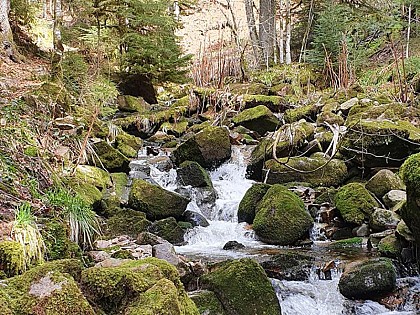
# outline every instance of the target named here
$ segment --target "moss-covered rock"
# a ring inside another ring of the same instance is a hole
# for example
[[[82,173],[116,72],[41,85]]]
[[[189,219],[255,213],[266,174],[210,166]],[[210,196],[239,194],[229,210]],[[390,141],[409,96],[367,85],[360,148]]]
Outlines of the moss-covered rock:
[[[81,283],[83,291],[90,301],[99,307],[101,311],[110,314],[142,314],[199,315],[198,311],[194,304],[188,297],[182,285],[176,268],[165,261],[154,258],[148,258],[136,261],[127,261],[116,267],[96,268],[90,268],[83,271],[82,276]]]
[[[133,181],[131,190],[129,194],[129,198],[128,202],[131,208],[146,213],[147,218],[151,220],[156,220],[171,217],[178,219],[180,219],[190,200],[180,195],[169,191],[168,191],[156,185],[151,184],[141,179],[137,179]]]
[[[184,231],[178,224],[174,217],[170,217],[164,219],[153,222],[149,228],[149,232],[159,236],[166,240],[175,245],[180,244],[184,242]]]
[[[255,216],[255,212],[258,205],[268,190],[272,186],[265,184],[253,184],[247,191],[241,201],[238,208],[238,222],[246,222],[252,224],[254,220]]]
[[[307,281],[309,278],[315,262],[315,258],[308,255],[292,252],[285,253],[281,253],[274,256],[270,257],[270,259],[261,263],[261,265],[267,274],[271,278],[275,278],[280,280],[295,281]]]
[[[337,240],[331,243],[329,246],[330,247],[334,249],[353,248],[361,248],[363,243],[363,238],[361,237],[350,237],[352,238],[348,238]]]
[[[20,243],[13,241],[0,241],[0,269],[9,277],[11,277],[22,273],[26,269],[24,253],[24,248]]]
[[[340,188],[337,193],[335,197],[335,202],[337,209],[340,213],[343,218],[346,222],[360,225],[365,221],[369,220],[375,208],[378,207],[378,204],[374,198],[370,194],[366,189],[363,184],[357,183],[350,183]]]
[[[191,298],[196,305],[201,315],[211,314],[214,315],[226,315],[226,314],[221,303],[218,299],[214,292],[205,290],[194,292]]]
[[[396,271],[390,260],[385,258],[379,258],[381,259],[376,259],[359,262],[347,265],[344,272],[340,278],[338,287],[341,293],[346,297],[352,299],[374,299],[391,292],[395,288],[396,280]]]
[[[93,148],[96,154],[90,157],[90,163],[97,165],[103,165],[104,168],[111,172],[123,172],[128,173],[129,169],[129,162],[128,158],[124,156],[121,152],[114,148],[105,141],[101,141],[93,144]]]
[[[375,209],[371,216],[370,223],[370,225],[374,230],[378,231],[382,231],[393,228],[394,229],[396,228],[400,220],[400,216],[393,211],[384,209],[376,208],[378,209]]]
[[[143,143],[143,141],[139,138],[129,134],[123,131],[120,131],[116,137],[115,140],[115,145],[118,150],[124,155],[127,157],[132,158],[137,157],[138,152],[141,147],[142,147]]]
[[[99,214],[106,217],[110,217],[113,213],[113,209],[120,207],[121,204],[126,193],[128,182],[128,178],[127,174],[123,173],[111,173],[112,187],[106,190],[103,194],[100,208],[96,210]]]
[[[86,183],[92,185],[101,190],[109,187],[112,185],[110,175],[109,173],[97,167],[88,165],[78,165],[75,170],[74,178],[79,182]]]
[[[136,97],[128,95],[122,95],[118,97],[118,108],[120,111],[129,112],[136,112],[143,113],[148,111],[152,108],[151,107],[144,99],[140,97]]]
[[[160,129],[166,133],[170,135],[175,135],[173,136],[179,137],[183,135],[187,130],[188,126],[188,121],[184,120],[183,121],[175,122],[174,123],[166,122],[161,125]]]
[[[222,302],[223,307],[228,315],[253,315],[257,314],[262,315],[272,315],[281,313],[279,303],[274,290],[262,267],[256,262],[250,259],[239,259],[241,260],[226,261],[217,266],[215,270],[201,278],[204,287],[214,292],[219,300]]]
[[[403,180],[406,186],[407,196],[407,201],[401,212],[401,216],[405,222],[412,232],[415,239],[418,245],[420,245],[420,152],[409,157],[404,163],[400,169],[400,173]]]
[[[256,131],[258,134],[263,135],[269,131],[274,131],[280,123],[278,119],[265,105],[260,105],[249,109],[246,109],[234,117],[232,120],[236,125],[240,125],[245,127],[252,131]]]
[[[395,258],[399,257],[402,249],[402,246],[400,240],[393,234],[391,234],[381,239],[378,245],[378,249],[382,256],[388,257],[391,258]]]
[[[296,122],[302,119],[304,119],[308,121],[315,121],[318,110],[317,106],[314,104],[310,104],[308,105],[302,106],[295,108],[291,109],[287,109],[284,114],[283,118],[286,123],[291,123]]]
[[[122,209],[118,208],[113,211],[114,215],[111,216],[107,221],[107,230],[106,235],[111,236],[128,235],[135,238],[141,233],[147,231],[147,230],[151,223],[150,221],[146,219],[146,215],[145,213],[129,209]]]
[[[93,207],[94,209],[99,206],[102,199],[102,192],[96,187],[92,184],[87,183],[83,181],[78,180],[74,178],[66,178],[65,181],[68,187],[74,192],[89,206]]]
[[[337,159],[333,159],[328,162],[329,158],[328,157],[324,157],[322,153],[316,153],[309,157],[302,157],[282,158],[280,161],[299,171],[292,170],[283,164],[279,163],[273,159],[265,162],[265,166],[267,175],[267,183],[272,184],[281,184],[289,182],[306,182],[314,186],[337,186],[343,183],[348,174],[345,162]]]
[[[193,187],[213,187],[210,177],[206,170],[199,164],[193,161],[186,161],[181,163],[177,171],[178,179],[185,187],[189,185]]]
[[[278,96],[272,96],[252,94],[246,94],[242,96],[241,105],[243,108],[247,109],[255,107],[261,105],[263,105],[270,109],[273,112],[281,112],[288,106],[287,102],[284,97]]]
[[[365,186],[370,192],[374,193],[377,197],[381,199],[385,194],[392,190],[400,190],[405,188],[403,181],[395,174],[391,170],[383,169],[378,172],[367,182]]]
[[[313,223],[313,219],[305,209],[303,201],[292,192],[287,190],[284,186],[278,185],[273,185],[267,192],[257,207],[256,214],[253,224],[253,228],[256,234],[262,241],[270,244],[287,245],[291,245],[303,237],[309,230]]]
[[[339,126],[340,126],[344,125],[344,121],[345,122],[343,117],[337,114],[330,111],[322,111],[317,117],[316,121],[318,125],[329,123],[330,125],[334,125],[335,124]]]
[[[198,133],[176,148],[171,157],[177,165],[178,165],[185,161],[194,161],[200,164],[202,167],[209,168],[218,166],[231,157],[231,146],[229,138],[229,133],[227,129],[222,127],[216,127],[212,126],[204,129]]]

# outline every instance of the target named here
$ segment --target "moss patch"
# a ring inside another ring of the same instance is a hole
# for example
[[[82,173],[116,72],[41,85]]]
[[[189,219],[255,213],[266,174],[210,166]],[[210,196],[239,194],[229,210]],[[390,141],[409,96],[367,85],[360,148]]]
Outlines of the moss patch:
[[[232,120],[235,124],[243,126],[262,135],[269,131],[274,131],[280,123],[278,119],[274,115],[265,105],[260,105],[252,108],[247,109],[235,116]]]
[[[13,241],[2,241],[0,244],[0,269],[9,277],[17,275],[21,273],[25,270],[24,250],[22,245],[20,243]]]
[[[238,222],[246,222],[252,224],[255,217],[255,212],[258,205],[268,190],[272,186],[265,184],[253,184],[247,191],[241,201],[238,208]]]

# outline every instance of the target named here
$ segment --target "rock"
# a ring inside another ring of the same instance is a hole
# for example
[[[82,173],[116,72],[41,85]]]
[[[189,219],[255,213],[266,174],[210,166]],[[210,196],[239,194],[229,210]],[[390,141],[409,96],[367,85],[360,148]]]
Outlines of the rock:
[[[194,292],[190,297],[196,305],[201,315],[207,314],[210,315],[228,315],[224,310],[223,306],[219,300],[214,292],[205,290],[204,290]]]
[[[134,238],[139,234],[147,230],[152,223],[146,218],[146,214],[141,212],[129,209],[117,209],[114,215],[110,217],[107,221],[107,234],[110,236],[118,236],[116,235],[126,234]]]
[[[352,229],[349,227],[341,227],[343,228],[339,228],[332,234],[331,239],[334,240],[339,240],[348,239],[352,237],[353,236]]]
[[[171,157],[176,164],[179,165],[185,161],[194,161],[198,163],[203,167],[208,168],[220,166],[225,161],[229,159],[231,155],[231,146],[229,138],[229,133],[227,129],[222,127],[216,127],[212,126],[204,129],[182,144],[175,149]]]
[[[205,217],[201,214],[200,213],[189,210],[186,210],[183,215],[183,221],[190,222],[193,227],[198,226],[206,227],[209,226],[209,223]]]
[[[116,267],[120,266],[124,263],[128,261],[129,260],[124,260],[116,258],[110,258],[103,261],[96,263],[95,266],[97,268],[103,268]]]
[[[368,224],[365,224],[365,223],[360,226],[356,228],[355,227],[355,232],[354,234],[358,237],[365,237],[369,236],[370,232],[370,230]]]
[[[135,179],[132,184],[128,202],[129,206],[134,209],[146,213],[147,218],[151,220],[157,220],[173,216],[175,219],[180,219],[190,200],[180,195],[169,191],[168,191],[156,185],[151,184],[141,179]]]
[[[101,191],[92,184],[89,184],[75,178],[68,177],[68,178],[63,179],[67,186],[69,188],[76,193],[78,197],[82,199],[88,206],[96,210],[100,207],[102,198],[103,196]]]
[[[75,178],[77,181],[86,183],[92,185],[101,190],[105,188],[109,188],[112,184],[110,174],[102,169],[94,166],[86,165],[78,165],[75,170]]]
[[[391,209],[392,208],[399,204],[401,202],[406,200],[406,192],[401,190],[391,190],[383,196],[383,200],[386,206]]]
[[[381,239],[378,245],[378,249],[382,256],[393,258],[395,258],[399,257],[402,249],[402,246],[400,242],[397,237],[393,234],[391,234]]]
[[[259,203],[262,199],[268,190],[272,186],[265,184],[257,184],[252,185],[247,191],[241,201],[238,207],[238,222],[246,222],[252,224],[254,220],[255,216],[255,211]]]
[[[352,107],[353,107],[359,103],[359,99],[356,97],[354,98],[352,98],[346,101],[340,105],[340,110],[344,112],[344,113],[348,113]]]
[[[333,159],[327,164],[328,157],[324,157],[322,153],[316,153],[309,157],[299,157],[283,158],[279,160],[282,162],[287,163],[287,165],[302,172],[293,171],[272,159],[265,162],[266,175],[268,184],[281,184],[291,182],[306,182],[314,186],[337,186],[343,183],[347,176],[347,168],[344,162],[337,159]],[[313,171],[315,172],[304,173],[309,171]]]
[[[380,199],[387,193],[392,190],[400,190],[404,189],[404,184],[400,178],[395,174],[391,171],[386,169],[382,169],[377,173],[366,183],[365,187],[374,194]]]
[[[299,121],[299,120],[304,119],[308,121],[312,121],[316,120],[316,118],[318,110],[317,106],[313,104],[308,104],[310,105],[307,105],[295,108],[287,109],[284,114],[283,118],[286,123],[291,123]]]
[[[121,152],[114,148],[105,141],[100,141],[93,144],[92,146],[96,154],[91,156],[90,163],[97,165],[103,165],[104,168],[110,172],[122,172],[129,173],[129,162],[128,158],[124,156]]]
[[[18,242],[14,241],[0,241],[0,270],[3,271],[6,276],[11,277],[22,273],[26,268],[24,253],[24,249],[22,245]]]
[[[180,120],[182,121],[173,122],[175,123],[166,122],[161,125],[160,129],[169,135],[173,135],[177,137],[181,137],[182,135],[186,133],[189,124],[187,120]]]
[[[315,259],[310,256],[297,253],[282,253],[271,257],[270,260],[262,262],[261,265],[267,274],[268,277],[277,279],[281,280],[292,281],[306,281],[309,279],[311,271],[314,265]]]
[[[142,97],[136,97],[128,95],[121,95],[117,97],[118,108],[120,111],[129,112],[136,112],[143,113],[148,111],[152,108],[151,107]]]
[[[202,167],[197,162],[191,161],[186,161],[182,163],[177,171],[177,179],[183,186],[202,187],[213,187],[210,177],[206,170]]]
[[[360,225],[366,220],[368,221],[374,211],[375,207],[378,207],[378,203],[376,201],[365,188],[363,184],[357,183],[350,183],[340,188],[337,193],[335,197],[335,203],[338,210],[343,218],[346,222]]]
[[[140,245],[152,245],[152,246],[160,244],[168,243],[169,242],[160,237],[154,234],[147,232],[141,232],[137,237],[136,243]]]
[[[108,253],[104,251],[90,251],[87,253],[90,258],[93,259],[94,262],[97,263],[105,260],[111,258],[111,254]]]
[[[162,260],[154,258],[146,258],[144,259],[135,261],[131,260],[122,262],[119,266],[113,267],[101,268],[95,267],[86,269],[82,272],[81,285],[83,291],[85,295],[98,309],[98,313],[109,314],[174,314],[199,315],[198,311],[193,303],[188,297],[180,281],[179,275],[175,267],[168,263]]]
[[[246,109],[253,108],[253,107],[263,105],[270,109],[273,112],[283,112],[286,107],[287,103],[284,98],[285,97],[277,96],[272,96],[252,94],[244,94],[240,100],[241,104],[241,107]]]
[[[154,245],[153,248],[153,256],[159,259],[162,259],[175,266],[177,266],[180,261],[180,260],[176,253],[173,245],[169,243],[166,242],[166,243]]]
[[[420,152],[409,157],[400,168],[400,173],[402,177],[407,188],[407,201],[401,212],[401,216],[404,221],[410,229],[418,245],[420,245]]]
[[[305,209],[303,201],[297,197],[294,193],[287,190],[284,186],[278,185],[273,185],[267,192],[257,207],[256,214],[253,224],[253,228],[257,236],[264,242],[269,244],[286,245],[292,245],[304,236],[309,230],[313,223],[313,219]]]
[[[416,241],[415,240],[413,235],[411,231],[404,221],[405,220],[400,220],[400,221],[397,226],[396,231],[396,233],[407,241],[412,242]]]
[[[383,231],[389,229],[396,228],[400,220],[400,219],[399,215],[392,211],[378,208],[376,208],[374,212],[372,214],[370,220],[370,225],[374,230],[379,231]]]
[[[246,109],[234,117],[232,120],[236,125],[240,125],[258,133],[259,135],[263,136],[266,132],[270,131],[274,131],[280,123],[278,119],[265,105],[260,105],[249,109]]]
[[[153,249],[152,245],[139,245],[135,247],[131,253],[135,260],[136,259],[142,259],[153,256]]]
[[[246,247],[242,244],[236,241],[229,241],[223,246],[223,250],[236,250],[245,248]]]
[[[120,131],[117,135],[115,139],[115,145],[118,150],[125,156],[130,158],[134,158],[137,157],[139,151],[143,144],[143,141],[139,138],[129,134],[123,131]]]
[[[391,292],[395,288],[396,282],[396,271],[390,260],[385,258],[378,259],[375,259],[353,263],[346,266],[345,270],[340,278],[338,286],[341,294],[350,299],[374,299]]]
[[[226,261],[215,266],[214,270],[201,278],[203,284],[203,288],[213,291],[221,302],[225,310],[227,315],[235,315],[239,314],[244,315],[267,314],[281,314],[280,306],[274,290],[262,267],[254,261],[250,259],[239,259],[241,260]]]
[[[178,224],[174,217],[170,217],[163,219],[159,220],[152,223],[149,228],[148,231],[158,236],[159,236],[173,244],[178,245],[184,242],[184,232],[182,228]]]

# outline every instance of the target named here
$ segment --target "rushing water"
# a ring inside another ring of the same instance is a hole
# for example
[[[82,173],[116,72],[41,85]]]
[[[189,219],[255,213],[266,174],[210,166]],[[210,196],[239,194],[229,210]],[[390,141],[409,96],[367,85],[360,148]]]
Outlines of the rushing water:
[[[257,240],[252,230],[244,223],[238,223],[237,216],[238,205],[245,193],[254,182],[245,178],[246,162],[244,156],[250,151],[244,151],[244,147],[234,147],[232,159],[215,170],[209,173],[217,196],[215,203],[211,208],[205,211],[200,207],[200,195],[192,187],[187,187],[191,201],[187,209],[199,212],[206,216],[210,225],[206,227],[196,227],[190,230],[185,236],[186,245],[175,247],[178,253],[192,257],[214,260],[250,256],[259,259],[271,251],[276,254],[274,247],[264,244]],[[272,284],[276,291],[281,305],[283,315],[385,315],[389,314],[412,315],[416,314],[416,302],[414,293],[408,299],[399,311],[390,311],[385,307],[374,301],[366,301],[356,302],[348,300],[339,293],[338,284],[340,273],[337,269],[333,270],[331,280],[320,280],[314,269],[307,281],[283,281],[272,279]],[[176,170],[172,169],[166,172],[151,166],[150,178],[163,187],[172,191],[178,191],[180,187],[177,182]],[[313,249],[321,256],[327,252],[323,246],[316,246],[325,242],[318,243],[317,241],[324,241],[325,237],[321,232],[322,224],[316,222],[311,232],[311,239],[317,242]],[[222,249],[225,242],[235,240],[247,246],[245,250],[237,251],[227,251]],[[420,282],[418,278],[412,278],[409,292],[416,292],[420,295]],[[334,259],[339,264],[337,257],[340,253],[333,253]],[[331,256],[323,259],[331,259]]]

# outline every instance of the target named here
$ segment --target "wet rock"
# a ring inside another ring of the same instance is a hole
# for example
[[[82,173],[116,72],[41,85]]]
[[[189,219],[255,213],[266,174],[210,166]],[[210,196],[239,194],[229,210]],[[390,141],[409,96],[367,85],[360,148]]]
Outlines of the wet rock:
[[[340,110],[344,112],[344,113],[348,113],[351,108],[355,106],[355,105],[359,103],[359,99],[356,97],[354,98],[352,98],[346,101],[340,105]]]
[[[353,236],[352,229],[349,227],[344,227],[342,228],[338,228],[333,234],[331,238],[333,240],[341,240],[350,238]]]
[[[401,243],[397,237],[393,234],[391,234],[381,239],[378,245],[378,249],[382,256],[388,257],[391,258],[396,258],[400,256],[400,253],[402,249],[402,247]]]
[[[265,184],[257,184],[252,185],[247,191],[239,204],[238,209],[238,222],[246,222],[252,224],[255,217],[255,211],[259,203],[262,199],[268,190],[272,186]]]
[[[404,221],[405,220],[400,220],[400,221],[397,226],[396,231],[396,233],[407,241],[412,242],[416,241],[415,240],[413,235],[411,231]]]
[[[401,190],[392,190],[390,191],[384,195],[383,200],[386,206],[391,209],[401,202],[405,201],[406,199],[406,192]]]
[[[164,219],[153,222],[148,229],[148,231],[158,236],[159,236],[173,244],[180,244],[184,242],[184,231],[178,224],[174,217],[170,217]]]
[[[185,161],[194,161],[198,163],[203,167],[208,168],[220,166],[225,161],[229,159],[231,155],[231,146],[229,138],[229,133],[227,129],[222,127],[215,127],[211,126],[204,129],[185,142],[175,149],[171,157],[175,163],[178,165]]]
[[[242,259],[223,262],[216,265],[210,273],[201,277],[203,288],[213,291],[221,302],[225,310],[227,315],[231,315],[280,314],[281,312],[279,303],[274,290],[262,267],[256,262],[250,259]]]
[[[338,286],[341,294],[350,299],[374,299],[391,292],[395,288],[396,282],[396,271],[390,260],[385,258],[379,258],[381,259],[376,259],[358,262],[347,265],[341,277],[340,278]]]
[[[240,125],[245,127],[253,131],[255,131],[262,136],[269,131],[274,131],[280,123],[278,119],[265,105],[260,105],[249,109],[246,109],[233,118],[232,120],[236,125]]]
[[[313,223],[313,219],[305,209],[303,201],[297,197],[294,193],[287,190],[284,186],[278,185],[273,185],[267,192],[257,207],[255,218],[253,222],[253,228],[257,236],[264,242],[269,244],[290,245],[302,238],[309,230]]]
[[[355,235],[359,237],[364,237],[369,236],[370,232],[370,229],[368,224],[362,224],[361,226],[357,227],[353,230]]]
[[[94,262],[97,263],[105,260],[111,258],[111,255],[108,253],[104,251],[90,251],[89,253],[88,251],[88,256],[93,259]]]
[[[389,210],[384,209],[376,208],[374,212],[372,213],[370,221],[370,225],[374,230],[378,231],[382,231],[393,228],[395,229],[397,226],[400,220],[400,216],[394,212]]]
[[[366,183],[365,188],[375,194],[380,200],[387,193],[392,190],[400,190],[404,189],[404,184],[402,180],[395,174],[391,170],[383,169],[378,172]]]
[[[267,261],[262,262],[261,265],[267,274],[268,277],[277,279],[281,280],[294,281],[308,281],[311,271],[314,265],[314,258],[310,256],[297,253],[286,253],[284,254],[278,254],[274,256]]]
[[[173,245],[167,242],[166,243],[158,244],[153,246],[153,257],[164,260],[171,264],[175,266],[177,266],[180,261],[179,257],[176,253]]]
[[[223,250],[236,250],[245,248],[246,247],[242,244],[236,241],[229,241],[223,246]]]
[[[190,161],[186,161],[181,163],[179,169],[177,170],[178,180],[183,186],[202,187],[213,187],[210,177],[206,170],[200,166],[197,162]]]
[[[206,227],[210,225],[209,224],[206,218],[201,214],[197,212],[189,210],[186,210],[183,215],[183,221],[185,221],[191,223],[193,227],[198,226]]]
[[[160,237],[156,235],[149,232],[142,232],[144,233],[140,233],[137,237],[136,243],[140,245],[150,245],[154,246],[155,245],[167,243],[167,241]]]

